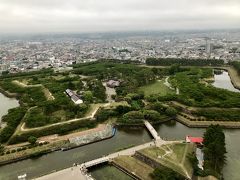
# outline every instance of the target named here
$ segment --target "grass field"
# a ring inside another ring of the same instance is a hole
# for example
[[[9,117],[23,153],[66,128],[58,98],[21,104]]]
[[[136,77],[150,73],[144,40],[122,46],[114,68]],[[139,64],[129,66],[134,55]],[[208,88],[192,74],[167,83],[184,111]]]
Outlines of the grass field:
[[[155,147],[153,147],[141,150],[140,152],[163,165],[174,170],[175,171],[187,177],[187,176],[192,174],[192,168],[190,162],[188,161],[187,154],[193,151],[193,145],[190,144],[174,143],[175,144],[165,145],[159,148]]]
[[[115,157],[114,162],[122,167],[123,167],[129,171],[135,174],[139,177],[140,177],[145,180],[151,180],[151,177],[148,175],[153,172],[153,168],[142,162],[138,160],[133,157],[129,156],[122,156],[117,158],[116,159]]]
[[[167,94],[170,94],[175,93],[174,91],[170,89],[164,84],[164,80],[157,80],[159,81],[155,81],[154,83],[144,86],[140,87],[139,90],[144,92],[144,93],[146,96],[155,94],[159,94],[159,95],[163,96]]]

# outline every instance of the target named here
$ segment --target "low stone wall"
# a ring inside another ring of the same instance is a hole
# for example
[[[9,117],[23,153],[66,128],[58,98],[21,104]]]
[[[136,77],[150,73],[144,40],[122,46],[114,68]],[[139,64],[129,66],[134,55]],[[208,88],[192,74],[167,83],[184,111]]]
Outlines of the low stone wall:
[[[211,125],[219,125],[225,127],[223,128],[236,129],[240,129],[240,122],[231,122],[215,121],[192,121],[185,118],[179,115],[176,118],[176,120],[182,124],[186,125],[187,127],[194,128],[206,128],[210,126]]]
[[[150,166],[155,169],[158,168],[164,167],[165,168],[169,168],[165,166],[164,166],[158,162],[151,158],[143,154],[138,151],[136,151],[136,153],[134,155],[135,158]],[[189,179],[188,178],[182,175],[185,179]]]
[[[113,127],[111,125],[107,125],[105,129],[100,131],[91,133],[86,135],[70,138],[69,141],[70,143],[76,145],[76,146],[80,146],[86,144],[90,144],[88,143],[99,141],[113,136]]]
[[[132,127],[130,126],[135,127],[145,127],[143,120],[142,123],[127,124],[123,123],[116,123],[116,126],[121,127]],[[155,122],[151,121],[149,122],[153,125],[156,125],[164,123],[175,119],[172,117],[167,117],[165,118],[164,118],[158,121],[153,121]]]
[[[141,161],[155,169],[158,168],[163,167],[161,164],[152,159],[137,151],[136,152],[134,155],[135,158]]]
[[[116,163],[117,162],[112,161],[112,162],[109,163],[115,167],[129,176],[136,180],[141,180],[140,176],[139,178],[136,174],[134,174],[127,169]]]

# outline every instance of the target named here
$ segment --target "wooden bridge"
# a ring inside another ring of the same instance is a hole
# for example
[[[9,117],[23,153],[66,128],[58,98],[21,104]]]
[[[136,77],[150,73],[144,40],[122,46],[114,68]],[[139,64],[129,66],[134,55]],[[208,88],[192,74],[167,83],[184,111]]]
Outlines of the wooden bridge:
[[[153,127],[148,121],[144,121],[144,123],[146,127],[156,141],[163,140],[161,138]]]
[[[82,163],[82,167],[87,168],[98,165],[99,164],[100,164],[110,161],[109,157],[101,157],[103,158],[94,159],[96,160],[89,161],[83,164]]]

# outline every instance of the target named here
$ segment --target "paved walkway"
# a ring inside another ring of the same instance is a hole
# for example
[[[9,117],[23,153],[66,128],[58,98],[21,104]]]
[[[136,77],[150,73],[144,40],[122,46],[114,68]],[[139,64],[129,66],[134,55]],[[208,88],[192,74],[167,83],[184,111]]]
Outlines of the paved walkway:
[[[35,179],[38,180],[89,180],[92,179],[87,176],[82,172],[81,172],[79,167],[77,166],[69,168],[68,168],[48,175],[37,178]]]

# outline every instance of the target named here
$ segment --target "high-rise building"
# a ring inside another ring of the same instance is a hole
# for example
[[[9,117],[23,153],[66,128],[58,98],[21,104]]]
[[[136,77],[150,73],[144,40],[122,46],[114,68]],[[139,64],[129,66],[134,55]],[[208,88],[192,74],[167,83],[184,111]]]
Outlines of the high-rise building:
[[[206,39],[206,53],[210,56],[212,52],[213,48],[213,43],[210,41],[212,40]]]

